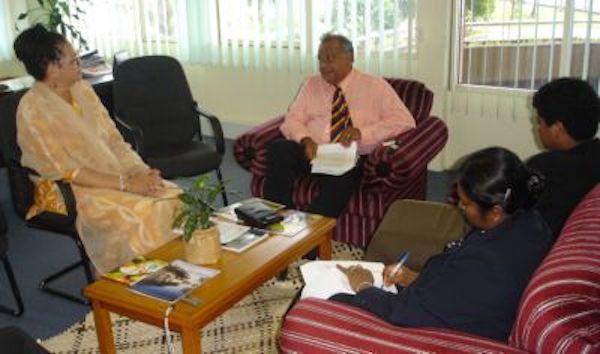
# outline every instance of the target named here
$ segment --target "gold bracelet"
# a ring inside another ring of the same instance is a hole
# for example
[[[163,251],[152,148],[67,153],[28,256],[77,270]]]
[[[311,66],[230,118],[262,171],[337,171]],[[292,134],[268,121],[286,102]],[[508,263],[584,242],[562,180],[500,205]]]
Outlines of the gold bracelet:
[[[367,286],[368,287],[372,287],[373,285],[373,283],[364,281],[360,283],[356,290],[356,292],[358,292],[367,287],[362,288],[364,287],[362,287],[365,283]]]

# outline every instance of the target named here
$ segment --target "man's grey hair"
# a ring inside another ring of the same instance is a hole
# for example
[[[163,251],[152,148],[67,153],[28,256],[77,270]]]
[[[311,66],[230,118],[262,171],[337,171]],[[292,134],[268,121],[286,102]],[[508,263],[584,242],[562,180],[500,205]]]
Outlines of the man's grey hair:
[[[321,40],[321,44],[327,41],[331,40],[335,40],[339,42],[344,52],[346,52],[352,55],[354,55],[354,50],[352,41],[345,36],[343,35],[330,32],[323,34],[320,39]]]

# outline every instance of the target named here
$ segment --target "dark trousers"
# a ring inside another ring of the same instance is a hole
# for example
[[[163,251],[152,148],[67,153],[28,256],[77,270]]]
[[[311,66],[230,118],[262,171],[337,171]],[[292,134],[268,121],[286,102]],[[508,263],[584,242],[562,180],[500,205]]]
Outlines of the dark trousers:
[[[267,169],[264,190],[266,199],[283,204],[290,208],[296,208],[293,199],[294,180],[301,175],[310,173],[311,166],[305,155],[303,146],[293,141],[282,139],[278,139],[269,144],[267,148]],[[362,159],[360,159],[355,168],[340,176],[318,174],[312,175],[318,179],[319,187],[319,195],[310,205],[306,211],[335,218],[341,214],[347,205],[355,186],[360,180],[362,173]]]
[[[0,329],[0,344],[1,352],[5,354],[51,354],[42,347],[29,335],[17,327],[5,327]]]

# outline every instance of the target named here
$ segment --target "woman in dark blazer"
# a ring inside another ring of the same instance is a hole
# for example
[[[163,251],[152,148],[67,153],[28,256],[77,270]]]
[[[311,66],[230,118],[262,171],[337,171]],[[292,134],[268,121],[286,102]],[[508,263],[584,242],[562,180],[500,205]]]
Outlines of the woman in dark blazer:
[[[461,207],[467,220],[474,228],[465,238],[443,253],[429,259],[421,273],[415,272],[406,267],[387,266],[384,271],[384,282],[402,287],[397,295],[374,287],[371,274],[358,266],[343,269],[357,295],[337,294],[330,299],[351,304],[365,309],[396,325],[422,327],[441,327],[463,331],[503,341],[508,339],[521,295],[531,276],[551,246],[551,231],[537,211],[532,208],[537,195],[541,192],[542,182],[538,176],[530,172],[515,154],[505,149],[494,147],[476,152],[468,157],[459,171],[458,192]]]

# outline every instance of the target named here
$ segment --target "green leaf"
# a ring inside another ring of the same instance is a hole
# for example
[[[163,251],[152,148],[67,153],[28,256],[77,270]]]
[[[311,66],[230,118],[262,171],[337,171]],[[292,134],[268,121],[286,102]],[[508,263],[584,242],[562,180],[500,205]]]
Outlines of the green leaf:
[[[187,193],[183,193],[178,196],[178,197],[184,204],[188,204],[191,205],[195,204],[195,198],[189,194]]]
[[[171,227],[174,228],[179,228],[181,225],[183,221],[186,216],[186,213],[182,212],[180,212],[174,219]]]
[[[70,17],[71,15],[70,8],[68,3],[62,1],[57,3],[60,8],[67,17]]]
[[[189,217],[186,221],[185,225],[184,226],[184,237],[187,242],[191,239],[193,233],[196,229],[198,224],[198,218],[196,217]]]

